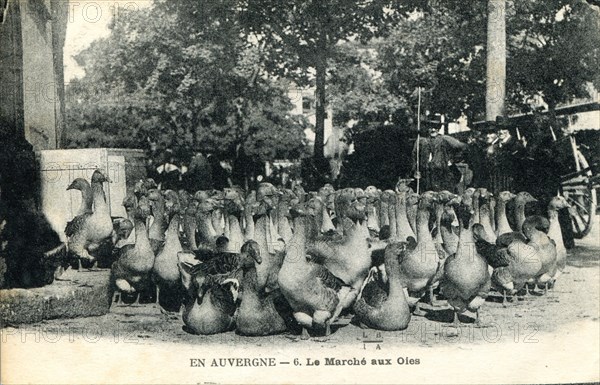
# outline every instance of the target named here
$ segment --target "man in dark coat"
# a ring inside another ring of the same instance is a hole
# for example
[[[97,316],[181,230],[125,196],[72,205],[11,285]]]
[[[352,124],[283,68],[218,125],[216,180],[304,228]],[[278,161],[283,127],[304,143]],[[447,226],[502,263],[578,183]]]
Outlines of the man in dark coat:
[[[413,152],[413,159],[416,159],[417,145],[419,146],[419,168],[423,184],[423,190],[440,191],[444,190],[455,191],[456,187],[455,173],[453,172],[451,167],[458,155],[467,149],[467,145],[452,137],[447,135],[440,135],[437,127],[431,126],[428,131],[429,137],[420,139],[415,145]],[[416,164],[414,168],[416,171]]]
[[[524,155],[524,145],[514,137],[511,133],[512,128],[507,118],[498,116],[495,122],[488,123],[487,136],[488,134],[488,146],[486,150],[487,167],[489,172],[489,179],[483,187],[488,188],[493,194],[497,194],[503,191],[517,191],[521,189],[521,178],[518,177],[522,174],[521,166]]]
[[[185,189],[189,192],[194,193],[199,190],[209,190],[213,188],[212,171],[212,167],[206,157],[202,153],[198,152],[191,160],[187,173],[185,173],[184,182]]]

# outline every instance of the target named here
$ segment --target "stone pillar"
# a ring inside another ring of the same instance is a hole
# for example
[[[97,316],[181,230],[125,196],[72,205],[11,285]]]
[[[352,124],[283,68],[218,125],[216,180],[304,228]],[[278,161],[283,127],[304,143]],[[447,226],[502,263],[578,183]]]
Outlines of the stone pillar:
[[[486,120],[489,121],[495,120],[496,116],[504,115],[505,90],[506,74],[506,11],[505,0],[488,0],[487,48],[486,99]]]
[[[24,134],[23,121],[22,64],[23,60],[22,55],[21,21],[20,8],[18,1],[11,0],[5,5],[5,9],[0,9],[3,13],[2,20],[0,26],[0,138],[12,138]]]
[[[33,146],[34,150],[54,149],[60,147],[60,137],[63,131],[64,117],[63,47],[68,17],[68,3],[55,0],[8,0],[5,17],[0,27],[0,119],[4,130],[16,131],[8,135],[24,136]]]

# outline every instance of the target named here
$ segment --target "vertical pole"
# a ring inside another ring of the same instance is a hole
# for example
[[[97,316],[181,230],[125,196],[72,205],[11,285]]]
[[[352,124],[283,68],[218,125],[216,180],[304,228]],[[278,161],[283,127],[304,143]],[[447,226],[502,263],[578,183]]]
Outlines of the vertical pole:
[[[416,155],[416,168],[417,176],[416,180],[417,184],[417,189],[416,191],[418,195],[420,192],[420,181],[421,177],[420,172],[420,129],[421,107],[421,89],[422,88],[418,87],[418,107],[417,128],[417,132]]]
[[[506,5],[505,0],[488,0],[487,42],[486,97],[486,120],[489,121],[495,120],[496,116],[500,116],[504,114],[506,71]]]

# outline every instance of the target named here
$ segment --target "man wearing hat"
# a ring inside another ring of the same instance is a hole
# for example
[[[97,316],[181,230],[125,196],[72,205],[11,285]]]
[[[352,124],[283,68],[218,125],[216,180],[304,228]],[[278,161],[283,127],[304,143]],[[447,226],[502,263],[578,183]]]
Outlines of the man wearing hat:
[[[490,178],[486,187],[495,194],[506,190],[513,191],[520,190],[521,181],[519,177],[521,174],[520,167],[521,159],[523,156],[524,147],[522,143],[515,138],[511,133],[512,128],[508,119],[499,115],[494,122],[490,122],[487,126],[487,130],[488,146],[486,150],[486,157],[490,174]]]
[[[444,190],[455,191],[457,183],[455,179],[455,174],[452,170],[451,166],[453,165],[455,158],[467,148],[467,145],[452,137],[447,135],[440,135],[438,126],[432,125],[428,128],[428,137],[420,140],[415,146],[413,153],[413,159],[416,159],[417,145],[419,146],[419,160],[420,164],[419,168],[422,174],[422,179],[424,182],[423,190],[440,191]]]

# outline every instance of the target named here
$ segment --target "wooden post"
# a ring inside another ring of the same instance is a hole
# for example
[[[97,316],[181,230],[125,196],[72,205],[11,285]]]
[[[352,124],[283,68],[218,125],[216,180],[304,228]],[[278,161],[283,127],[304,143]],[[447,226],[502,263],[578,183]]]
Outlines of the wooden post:
[[[487,48],[486,99],[486,120],[489,121],[495,120],[496,116],[500,116],[504,114],[506,71],[506,5],[505,0],[488,0]]]

